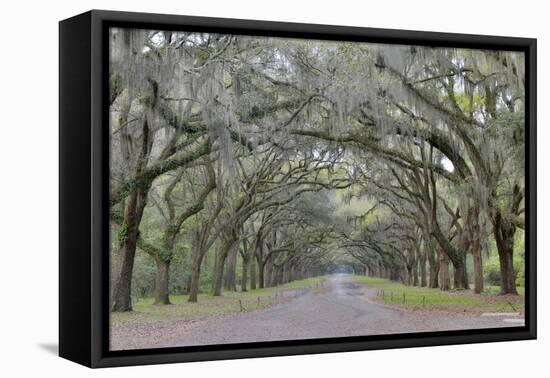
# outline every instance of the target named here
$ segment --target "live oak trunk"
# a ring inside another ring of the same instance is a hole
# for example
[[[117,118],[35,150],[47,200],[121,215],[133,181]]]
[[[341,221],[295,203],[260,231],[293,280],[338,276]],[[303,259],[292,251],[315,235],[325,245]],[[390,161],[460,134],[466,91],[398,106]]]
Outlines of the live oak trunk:
[[[426,287],[427,285],[427,279],[426,260],[426,251],[424,250],[420,257],[419,261],[420,271],[420,286],[422,287]]]
[[[189,288],[189,295],[188,302],[198,302],[198,294],[200,286],[200,277],[201,267],[203,259],[206,254],[207,250],[205,246],[206,230],[204,229],[199,232],[197,232],[194,244],[194,254],[192,266],[191,276],[191,280]]]
[[[241,291],[245,292],[249,291],[247,290],[248,278],[248,269],[250,265],[250,259],[248,256],[242,259],[242,266],[241,287]]]
[[[516,295],[517,291],[515,283],[516,276],[514,268],[513,260],[514,244],[515,226],[501,215],[500,211],[496,213],[494,224],[494,234],[497,246],[500,264],[501,294],[512,294]]]
[[[283,266],[282,281],[280,282],[284,284],[289,282],[288,278],[289,276],[289,266],[286,262]]]
[[[189,295],[188,302],[198,302],[198,294],[200,286],[200,277],[201,267],[206,255],[208,250],[207,243],[209,228],[209,224],[204,225],[196,231],[193,243],[193,249],[194,249],[190,284],[189,287]]]
[[[276,266],[275,271],[273,282],[273,286],[277,286],[281,284],[283,280],[284,270],[284,266],[280,265],[282,266]]]
[[[221,296],[223,283],[223,276],[226,259],[231,249],[237,241],[231,238],[229,239],[224,239],[221,244],[221,248],[218,256],[216,261],[213,280],[212,284],[211,293],[214,296]]]
[[[284,267],[275,265],[273,271],[272,286],[277,286],[281,284],[282,280],[283,270],[283,268]]]
[[[436,257],[436,249],[432,243],[432,239],[429,230],[426,225],[422,230],[423,234],[424,255],[428,262],[429,272],[429,282],[428,286],[431,288],[437,288],[439,285],[438,281],[439,263]],[[424,282],[422,282],[422,286],[426,286],[424,277],[426,273],[425,271],[423,273]],[[424,261],[424,271],[425,270],[425,262]]]
[[[264,288],[265,284],[264,276],[265,268],[265,262],[263,259],[263,243],[258,243],[257,246],[256,256],[258,272],[258,286],[260,289]]]
[[[213,280],[211,290],[211,295],[216,296],[221,296],[223,280],[223,274],[226,255],[221,255],[221,254],[217,256],[215,265],[214,272]]]
[[[467,261],[467,257],[468,251],[466,250],[464,250],[464,254],[463,258],[464,264],[464,288],[466,289],[470,289],[469,277],[468,270],[468,266],[466,262]]]
[[[466,261],[467,251],[470,245],[470,240],[468,231],[463,231],[459,247],[458,254],[461,258],[459,260],[451,261],[453,265],[454,271],[454,289],[468,289],[469,287],[468,281]]]
[[[169,297],[169,270],[178,231],[171,228],[166,230],[164,238],[164,254],[159,253],[155,258],[156,265],[155,296],[154,305],[166,305],[171,304]]]
[[[159,257],[155,259],[156,261],[156,267],[157,267],[155,283],[155,296],[154,305],[167,305],[171,304],[169,297],[169,276],[170,260],[165,260]]]
[[[193,267],[194,263],[197,258],[198,251],[195,245],[193,244],[192,248],[192,252],[190,257],[191,267],[191,274],[189,274],[186,280],[186,284],[184,290],[184,294],[190,295],[193,277]]]
[[[265,287],[265,282],[264,275],[265,267],[263,263],[259,263],[258,266],[258,287],[261,289]]]
[[[250,289],[252,290],[256,290],[256,262],[254,257],[253,257],[251,258],[250,259]]]
[[[439,261],[440,267],[439,271],[440,283],[440,289],[446,291],[446,290],[450,290],[450,276],[449,269],[448,258],[444,253],[440,252],[439,255]]]
[[[236,276],[237,250],[237,242],[229,250],[226,260],[225,265],[225,270],[224,289],[227,291],[237,291],[236,284]]]
[[[483,269],[480,242],[481,234],[480,236],[479,213],[479,208],[474,208],[472,211],[471,226],[470,224],[471,232],[471,244],[473,260],[474,278],[474,291],[478,294],[483,292]]]
[[[119,233],[120,242],[120,246],[118,254],[117,267],[115,273],[115,280],[113,285],[111,311],[116,312],[132,311],[131,294],[131,285],[139,227],[146,203],[147,189],[140,187],[129,195],[125,209],[124,220]]]
[[[465,265],[462,261],[462,263],[453,263],[454,273],[454,289],[465,289],[466,287],[466,281],[465,277],[466,273]]]
[[[419,279],[418,275],[419,271],[418,269],[419,261],[420,250],[418,246],[418,243],[415,243],[414,256],[413,264],[412,266],[413,282],[413,286],[419,286]],[[374,274],[378,275],[378,271]]]
[[[432,288],[438,288],[439,286],[439,263],[436,250],[430,241],[430,251],[429,260],[430,276],[429,287]]]
[[[295,277],[295,272],[294,274],[295,268],[294,264],[291,264],[289,268],[288,278],[288,282],[292,282],[293,281]]]
[[[271,257],[269,257],[267,262],[265,266],[265,280],[264,285],[267,287],[271,287],[273,282],[272,283],[273,269],[273,261]]]
[[[439,226],[436,221],[433,231],[433,235],[438,243],[440,249],[449,259],[453,267],[454,283],[454,289],[467,289],[467,285],[465,252],[469,246],[469,238],[467,232],[462,232],[458,248],[453,245],[450,240],[443,235]]]
[[[198,296],[200,281],[200,274],[202,259],[204,254],[199,251],[195,255],[195,257],[193,261],[191,277],[191,282],[189,290],[189,295],[188,302],[198,302]]]

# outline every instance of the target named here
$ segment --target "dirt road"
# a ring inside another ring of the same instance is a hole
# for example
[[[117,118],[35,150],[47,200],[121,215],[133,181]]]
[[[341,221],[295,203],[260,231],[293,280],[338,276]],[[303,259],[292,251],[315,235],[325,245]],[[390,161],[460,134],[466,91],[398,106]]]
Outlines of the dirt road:
[[[320,338],[447,330],[509,327],[514,325],[503,321],[501,317],[486,317],[458,314],[440,314],[423,311],[409,311],[374,302],[376,289],[357,285],[345,276],[334,276],[320,289],[306,292],[292,301],[261,310],[230,314],[219,318],[191,323],[164,324],[155,328],[154,333],[143,340],[136,340],[135,336],[130,340],[125,340],[124,335],[117,332],[116,341],[112,345],[112,349],[183,346],[213,344]]]

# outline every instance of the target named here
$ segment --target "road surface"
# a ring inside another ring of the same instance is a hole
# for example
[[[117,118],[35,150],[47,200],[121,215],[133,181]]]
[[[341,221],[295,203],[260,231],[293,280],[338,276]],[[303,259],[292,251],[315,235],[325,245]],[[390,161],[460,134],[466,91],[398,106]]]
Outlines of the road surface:
[[[509,327],[519,325],[503,321],[502,317],[496,316],[485,317],[475,315],[440,313],[425,311],[411,311],[374,302],[377,290],[370,287],[354,284],[349,277],[336,275],[327,280],[321,289],[308,291],[289,302],[276,305],[265,309],[229,314],[223,317],[190,323],[182,322],[155,327],[154,334],[148,336],[146,331],[143,340],[134,336],[125,340],[124,335],[118,333],[112,340],[112,349],[124,349],[183,346],[232,343],[337,337],[466,329]]]

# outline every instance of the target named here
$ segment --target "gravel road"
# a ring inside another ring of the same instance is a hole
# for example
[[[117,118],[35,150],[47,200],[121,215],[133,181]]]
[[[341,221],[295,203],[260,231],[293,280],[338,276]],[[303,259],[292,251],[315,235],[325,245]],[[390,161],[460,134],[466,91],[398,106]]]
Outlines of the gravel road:
[[[155,328],[155,334],[143,340],[124,340],[124,334],[117,334],[116,342],[112,344],[112,349],[126,349],[232,343],[353,336],[449,330],[509,327],[515,325],[503,321],[501,317],[484,317],[462,314],[444,314],[425,311],[409,311],[373,302],[378,290],[371,288],[357,285],[344,276],[335,276],[325,282],[322,289],[309,291],[291,301],[265,309],[231,314],[218,318],[190,323],[165,324]]]

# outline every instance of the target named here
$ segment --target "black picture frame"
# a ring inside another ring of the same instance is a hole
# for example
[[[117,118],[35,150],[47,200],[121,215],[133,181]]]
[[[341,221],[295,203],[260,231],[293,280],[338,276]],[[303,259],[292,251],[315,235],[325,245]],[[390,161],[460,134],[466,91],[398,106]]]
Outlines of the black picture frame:
[[[535,339],[537,326],[536,307],[536,73],[536,39],[334,26],[153,14],[93,10],[60,22],[59,27],[59,159],[60,181],[59,204],[60,219],[59,230],[59,356],[90,367],[101,367],[304,354],[394,348]],[[250,343],[120,351],[109,351],[108,344],[108,254],[109,246],[108,195],[108,121],[106,109],[108,86],[108,54],[107,29],[113,26],[169,30],[192,30],[234,34],[339,40],[470,48],[512,50],[525,52],[526,66],[526,235],[525,325],[511,328],[469,330],[307,340]]]

